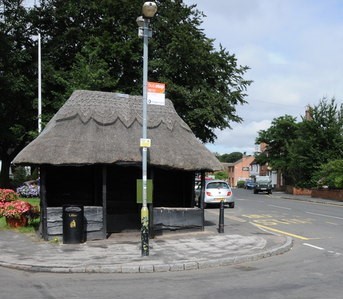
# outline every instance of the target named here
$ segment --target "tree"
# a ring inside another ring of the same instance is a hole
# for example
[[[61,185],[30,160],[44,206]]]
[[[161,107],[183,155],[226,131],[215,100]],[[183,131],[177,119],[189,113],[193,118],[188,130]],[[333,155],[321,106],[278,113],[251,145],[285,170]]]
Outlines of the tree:
[[[217,158],[218,158],[220,162],[233,163],[243,158],[243,154],[239,152],[233,152],[229,154],[218,155],[217,153]]]
[[[226,171],[220,171],[218,172],[217,172],[213,175],[215,175],[215,179],[222,180],[226,180],[228,179],[228,175]]]
[[[317,183],[317,179],[314,175],[322,166],[332,160],[338,160],[343,158],[343,104],[337,105],[334,98],[330,101],[325,98],[320,101],[318,105],[310,108],[309,113],[310,117],[302,119],[301,123],[295,123],[295,118],[286,115],[273,120],[272,124],[270,128],[259,132],[256,143],[267,143],[266,151],[256,157],[257,162],[261,164],[268,163],[273,169],[281,171],[286,180],[286,184],[291,184],[300,187],[314,187]]]
[[[215,50],[212,40],[207,38],[199,27],[202,23],[203,13],[197,10],[195,6],[186,7],[181,1],[160,1],[159,15],[154,22],[154,27],[156,31],[156,38],[152,39],[152,55],[151,65],[152,69],[151,78],[167,83],[167,96],[172,99],[177,111],[188,124],[199,139],[204,142],[213,142],[216,138],[214,132],[215,128],[223,129],[230,128],[230,121],[238,122],[242,120],[236,113],[235,105],[245,103],[245,91],[251,82],[243,78],[244,74],[248,70],[248,66],[238,66],[236,57],[220,46],[219,51]]]
[[[256,159],[257,163],[263,165],[267,163],[275,170],[282,172],[285,179],[285,183],[289,185],[291,179],[288,173],[289,166],[290,160],[290,153],[289,155],[290,148],[294,141],[297,137],[298,131],[298,125],[295,118],[289,115],[285,115],[274,119],[271,124],[271,127],[266,130],[262,130],[258,132],[258,136],[256,139],[256,144],[266,143],[266,150],[260,154],[256,155]]]
[[[33,33],[30,28],[30,24],[27,11],[22,5],[22,1],[7,0],[9,1],[2,1],[2,10],[0,13],[0,93],[1,97],[0,104],[0,158],[2,165],[0,175],[0,187],[8,187],[10,183],[9,180],[9,173],[10,163],[19,152],[35,135],[33,131],[36,125],[37,105],[36,101],[37,79],[37,48],[35,43],[32,38]]]
[[[325,164],[332,160],[343,159],[343,103],[339,107],[336,103],[334,98],[330,101],[324,97],[317,106],[310,108],[310,119],[303,119],[299,126],[297,137],[290,150],[290,157],[289,170],[295,184],[301,187],[309,187],[316,186],[316,181],[312,180],[313,175],[319,170],[322,164]]]
[[[16,94],[16,103],[9,99],[3,105],[10,106],[26,99],[22,111],[16,106],[18,121],[13,122],[13,112],[1,115],[9,125],[2,127],[7,133],[15,128],[16,135],[12,134],[12,143],[6,141],[0,152],[0,160],[10,161],[33,137],[31,132],[35,130],[36,113],[35,109],[36,67],[36,60],[33,56],[36,52],[36,44],[30,36],[40,31],[42,38],[42,71],[43,125],[51,118],[75,89],[85,89],[126,93],[134,95],[142,94],[142,40],[138,37],[136,19],[141,13],[142,2],[138,0],[82,0],[78,1],[48,0],[39,1],[40,5],[25,9],[19,1],[3,1],[6,5],[6,21],[1,23],[2,32],[7,32],[1,39],[7,39],[8,44],[0,45],[3,54],[12,65],[16,65],[16,70],[10,68],[10,63],[1,66],[1,72],[7,79],[2,95]],[[154,32],[153,38],[149,42],[149,80],[167,83],[166,96],[172,100],[179,115],[185,120],[199,139],[204,142],[212,142],[217,138],[213,130],[230,128],[230,122],[240,122],[241,118],[236,113],[236,105],[245,103],[246,89],[252,82],[243,78],[249,67],[238,65],[235,56],[221,47],[216,50],[211,39],[207,38],[200,27],[204,15],[193,6],[187,6],[181,1],[156,1],[158,5],[158,15],[150,21]],[[12,40],[22,35],[21,46],[15,47]],[[13,78],[23,78],[22,84],[17,83]],[[9,148],[12,152],[11,157],[5,157]],[[12,44],[12,51],[6,50]]]
[[[36,22],[45,35],[46,62],[50,75],[45,81],[46,87],[51,95],[45,94],[46,100],[61,105],[64,99],[68,98],[72,90],[82,88],[138,94],[142,94],[142,41],[138,38],[135,20],[140,14],[142,1],[95,1],[83,0],[79,1],[45,0],[37,11]],[[181,1],[156,1],[158,5],[158,15],[151,20],[154,36],[149,42],[149,80],[167,83],[166,94],[173,102],[178,113],[188,124],[199,139],[204,142],[213,142],[216,138],[214,129],[230,128],[230,122],[240,122],[241,118],[236,113],[235,105],[246,103],[245,91],[252,82],[243,78],[248,66],[238,66],[236,57],[221,47],[218,51],[214,48],[213,39],[208,39],[200,28],[204,15],[193,5],[188,7]]]

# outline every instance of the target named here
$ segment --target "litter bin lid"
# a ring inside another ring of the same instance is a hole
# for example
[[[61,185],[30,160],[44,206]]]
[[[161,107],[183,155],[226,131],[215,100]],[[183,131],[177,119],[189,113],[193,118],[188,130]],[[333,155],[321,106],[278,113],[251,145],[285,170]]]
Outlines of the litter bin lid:
[[[65,210],[67,212],[81,212],[82,209],[80,207],[76,207],[70,206],[72,207],[66,207]]]

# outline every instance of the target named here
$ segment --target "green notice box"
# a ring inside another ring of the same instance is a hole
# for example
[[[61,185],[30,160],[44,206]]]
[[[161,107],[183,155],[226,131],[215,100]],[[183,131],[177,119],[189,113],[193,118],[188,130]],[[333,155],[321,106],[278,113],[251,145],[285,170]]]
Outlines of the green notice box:
[[[137,198],[137,203],[141,204],[143,203],[142,188],[143,182],[142,184],[142,179],[138,179],[136,182]],[[153,183],[151,179],[148,179],[147,182],[147,203],[152,203],[153,195]]]

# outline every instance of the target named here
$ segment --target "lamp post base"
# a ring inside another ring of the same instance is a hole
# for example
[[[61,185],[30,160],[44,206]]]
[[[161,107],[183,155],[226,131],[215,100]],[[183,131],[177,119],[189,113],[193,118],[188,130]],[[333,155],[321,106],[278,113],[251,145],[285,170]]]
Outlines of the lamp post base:
[[[149,256],[149,211],[147,207],[142,207],[141,212],[141,244],[142,256]]]

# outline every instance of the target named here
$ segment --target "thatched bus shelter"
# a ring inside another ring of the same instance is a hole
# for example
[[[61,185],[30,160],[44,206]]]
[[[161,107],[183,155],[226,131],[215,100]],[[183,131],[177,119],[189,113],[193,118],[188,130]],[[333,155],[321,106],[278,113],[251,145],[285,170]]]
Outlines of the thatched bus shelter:
[[[18,154],[13,163],[17,165],[28,165],[40,167],[41,181],[41,229],[43,237],[47,240],[62,234],[62,206],[68,204],[84,205],[87,239],[105,238],[108,233],[123,231],[133,228],[139,228],[141,204],[137,204],[137,194],[136,181],[142,177],[141,165],[142,157],[139,144],[142,133],[142,97],[123,94],[81,90],[75,91],[47,125],[41,134]],[[178,116],[171,101],[166,99],[166,105],[148,105],[148,136],[151,140],[151,146],[148,153],[148,177],[153,183],[153,201],[150,206],[152,219],[151,223],[152,229],[195,227],[203,227],[203,211],[194,206],[194,181],[195,173],[213,171],[221,169],[221,164],[211,152],[197,140],[187,124]]]

